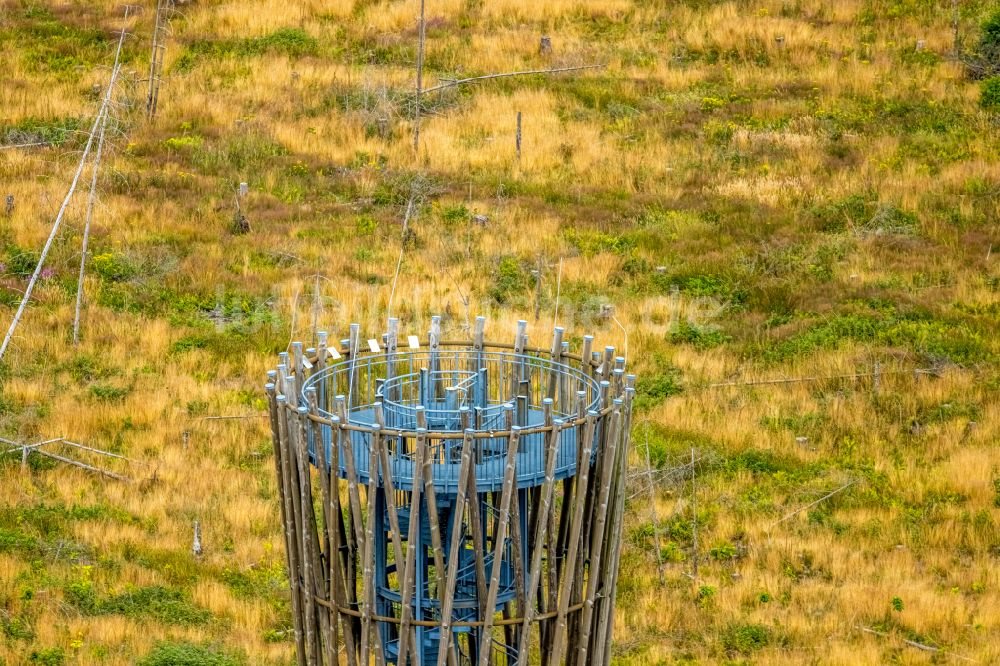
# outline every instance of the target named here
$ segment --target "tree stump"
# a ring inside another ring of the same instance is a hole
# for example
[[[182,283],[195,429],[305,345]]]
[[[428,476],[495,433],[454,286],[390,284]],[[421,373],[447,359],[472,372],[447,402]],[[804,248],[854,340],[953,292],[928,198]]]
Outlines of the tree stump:
[[[243,214],[240,203],[240,197],[238,196],[234,198],[235,202],[235,207],[232,228],[232,233],[239,235],[249,233],[251,230],[250,224],[248,218]]]

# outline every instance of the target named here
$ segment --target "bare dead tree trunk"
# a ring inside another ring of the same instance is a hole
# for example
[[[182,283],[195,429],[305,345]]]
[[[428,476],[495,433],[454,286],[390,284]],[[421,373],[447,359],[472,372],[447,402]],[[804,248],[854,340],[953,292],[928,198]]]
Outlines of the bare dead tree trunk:
[[[959,4],[958,0],[952,0],[952,20],[953,42],[953,55],[958,58],[959,52],[959,21],[960,17]]]
[[[421,104],[426,33],[425,28],[425,0],[421,0],[420,10],[417,67],[415,104],[414,115],[414,150],[416,153],[419,149],[420,122],[421,112]]]
[[[588,65],[545,69],[515,71],[513,72],[504,72],[452,80],[446,80],[446,82],[426,89],[421,92],[425,93],[436,92],[437,91],[459,86],[467,83],[500,78],[505,78],[532,75],[542,75],[585,70],[605,67],[605,64],[592,64]]]
[[[147,98],[147,118],[151,123],[154,119],[157,111],[159,87],[161,83],[164,57],[166,46],[163,42],[162,34],[166,29],[173,0],[158,0],[152,37],[150,67]]]
[[[698,545],[697,522],[697,500],[696,477],[696,468],[695,449],[691,448],[691,490],[692,526],[692,573],[695,584],[697,584],[698,574]]]
[[[49,235],[40,255],[38,263],[30,279],[18,308],[0,347],[0,359],[5,354],[16,329],[30,301],[31,295],[43,269],[45,261],[61,225],[63,217],[78,183],[99,126],[109,105],[115,82],[120,71],[119,59],[125,35],[125,29],[123,25],[114,64],[109,82],[102,102],[92,126],[78,166],[63,202],[57,214]],[[126,21],[128,16],[128,7],[124,13]]]
[[[78,279],[73,327],[73,345],[77,346],[79,339],[79,326],[83,296],[85,269],[88,254],[89,236],[92,219],[94,203],[96,196],[96,187],[102,154],[107,122],[107,110],[105,110],[100,126],[98,144],[93,166],[91,184],[87,205],[86,216],[83,234],[80,265]]]

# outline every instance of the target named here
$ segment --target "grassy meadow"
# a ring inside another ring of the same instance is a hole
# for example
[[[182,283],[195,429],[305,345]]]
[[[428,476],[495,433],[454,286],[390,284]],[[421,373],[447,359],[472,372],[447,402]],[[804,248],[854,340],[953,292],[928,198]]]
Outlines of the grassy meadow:
[[[513,339],[515,320],[527,318],[532,342],[545,345],[556,318],[576,349],[585,332],[621,349],[639,378],[632,453],[637,475],[628,508],[616,623],[615,663],[849,664],[1000,663],[1000,222],[1000,85],[978,82],[961,56],[975,52],[995,4],[979,1],[915,0],[678,0],[427,0],[424,87],[491,73],[594,65],[600,68],[479,81],[422,95],[419,146],[413,150],[419,1],[180,1],[171,20],[156,121],[144,117],[154,2],[131,14],[95,208],[79,346],[71,334],[89,170],[85,172],[25,317],[0,366],[0,437],[27,442],[61,436],[135,459],[115,466],[136,482],[111,481],[35,456],[0,456],[0,665],[292,664],[294,651],[263,383],[278,351],[323,329],[340,340],[353,320],[374,338],[391,310],[405,334],[425,336],[432,314],[443,314],[446,339],[465,338],[470,318],[485,314],[489,339]],[[65,194],[110,73],[125,6],[105,0],[0,0],[0,144],[44,142],[44,146],[0,150],[0,198],[14,195],[13,210],[0,210],[0,322],[7,329]],[[234,201],[241,181],[249,185],[240,207],[249,227],[235,223]],[[202,526],[203,555],[191,554],[193,521]],[[522,114],[521,155],[515,147],[516,113]]]

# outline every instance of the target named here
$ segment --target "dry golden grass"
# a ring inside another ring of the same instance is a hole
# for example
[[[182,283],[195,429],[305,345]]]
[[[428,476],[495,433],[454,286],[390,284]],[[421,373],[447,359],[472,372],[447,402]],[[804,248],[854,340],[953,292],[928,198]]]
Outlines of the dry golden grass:
[[[152,10],[132,18],[116,132],[106,159],[91,247],[131,268],[124,278],[91,267],[79,348],[68,343],[85,197],[77,195],[49,261],[56,274],[41,283],[2,369],[0,436],[28,441],[57,436],[116,450],[145,463],[128,468],[139,482],[121,485],[62,467],[21,470],[17,460],[0,467],[0,664],[38,663],[40,650],[60,650],[65,664],[133,664],[162,640],[221,644],[257,664],[288,664],[290,653],[278,513],[260,386],[278,348],[312,335],[314,319],[338,340],[354,320],[373,336],[383,327],[400,246],[398,225],[413,187],[422,194],[391,304],[406,333],[425,333],[431,314],[444,313],[447,339],[466,337],[469,318],[488,313],[490,338],[510,339],[517,319],[529,319],[531,342],[546,346],[556,303],[574,341],[586,331],[627,353],[648,399],[636,417],[634,463],[643,467],[647,430],[658,464],[669,467],[698,451],[699,574],[691,579],[691,483],[661,484],[650,504],[640,483],[628,510],[617,622],[616,663],[927,663],[964,658],[1000,662],[999,487],[996,238],[1000,208],[997,121],[978,109],[978,90],[950,55],[950,8],[927,4],[822,0],[660,4],[629,1],[428,1],[428,85],[491,72],[602,63],[601,70],[485,83],[426,96],[419,152],[411,150],[417,2],[252,2],[183,3],[172,25],[157,122],[142,120]],[[104,82],[121,9],[111,1],[79,0],[37,12],[26,2],[0,4],[0,140],[8,127],[86,117],[96,108],[90,86]],[[8,270],[16,249],[38,252],[83,145],[74,135],[57,148],[0,151],[0,195],[15,195],[14,215],[1,219],[5,324],[25,278]],[[70,597],[83,584],[100,599],[159,587],[178,592],[203,619],[188,623],[143,611],[94,613]],[[867,374],[877,359],[884,370],[877,395],[870,377],[758,386],[712,387],[716,382]],[[244,180],[251,234],[231,233],[233,191]],[[726,336],[703,343],[678,336],[679,321]],[[535,322],[531,269],[544,261],[541,317]],[[660,582],[651,538],[654,508],[667,562]],[[904,231],[879,228],[875,212],[913,215]],[[988,7],[968,2],[961,28],[971,34]],[[684,391],[655,399],[656,381],[678,376]],[[193,521],[202,524],[204,555],[190,555]],[[515,113],[524,114],[522,158],[514,154]],[[513,264],[510,289],[495,291],[506,257]],[[940,646],[945,656],[908,647],[903,639]],[[850,481],[853,485],[830,499],[783,519]],[[542,34],[551,35],[555,53],[538,55]],[[289,28],[292,48],[266,41]],[[600,304],[613,303],[615,321],[597,317]],[[881,325],[876,336],[858,332],[859,321]],[[243,420],[205,420],[210,415],[247,415]],[[226,320],[211,319],[220,299]]]

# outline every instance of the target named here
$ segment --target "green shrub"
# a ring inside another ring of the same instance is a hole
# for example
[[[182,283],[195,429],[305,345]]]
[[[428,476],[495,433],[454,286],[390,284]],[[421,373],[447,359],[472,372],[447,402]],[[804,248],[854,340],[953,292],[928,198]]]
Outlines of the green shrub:
[[[286,27],[264,36],[245,40],[242,47],[243,55],[256,55],[268,52],[285,54],[291,57],[299,57],[314,54],[318,47],[318,41],[309,35],[301,28]]]
[[[441,214],[442,219],[447,225],[451,226],[468,221],[471,216],[470,210],[463,204],[446,206],[442,209]]]
[[[488,292],[490,299],[498,305],[507,305],[514,301],[516,296],[527,289],[530,282],[528,274],[517,257],[508,255],[500,258],[493,272],[493,280]]]
[[[233,40],[205,40],[197,41],[189,45],[174,63],[173,70],[182,73],[191,71],[202,58],[249,57],[271,54],[281,54],[294,58],[318,53],[318,41],[300,28],[286,27],[264,36]]]
[[[5,30],[5,50],[9,50],[12,44],[11,56],[20,52],[25,69],[32,72],[41,73],[67,79],[77,75],[77,67],[88,67],[102,58],[106,52],[109,33],[96,27],[85,28],[75,25],[76,21],[64,23],[49,9],[41,3],[23,3],[28,7],[22,14],[24,20],[15,23],[15,30]],[[5,25],[10,26],[9,18],[13,13],[13,9],[5,19]]]
[[[30,662],[44,666],[62,666],[65,662],[65,654],[62,648],[58,647],[51,647],[35,651],[30,654]]]
[[[826,232],[836,232],[851,230],[885,233],[907,233],[916,228],[918,220],[912,212],[902,210],[893,203],[880,201],[878,194],[870,190],[863,193],[853,194],[839,200],[823,203],[813,207],[810,211],[817,229]]]
[[[111,252],[97,254],[92,258],[91,263],[94,270],[104,281],[111,282],[122,282],[136,276],[139,272],[137,267],[124,255]]]
[[[766,647],[771,642],[771,632],[769,628],[760,624],[732,624],[723,631],[721,638],[723,646],[729,655],[737,654],[748,655],[755,651]]]
[[[87,354],[81,354],[72,360],[58,367],[58,369],[69,373],[73,380],[81,384],[88,383],[100,379],[104,379],[114,375],[115,371],[105,366],[99,358],[93,355]]]
[[[736,278],[724,274],[695,272],[689,273],[680,272],[674,275],[660,274],[655,274],[651,276],[654,285],[662,292],[670,292],[675,286],[689,296],[696,297],[712,298],[738,305],[745,303],[749,293]]]
[[[185,641],[179,642],[159,642],[146,656],[139,660],[138,666],[240,666],[247,662],[243,655],[227,650],[221,646],[210,644],[198,644]]]
[[[274,158],[287,154],[287,149],[260,129],[252,128],[242,133],[228,136],[222,143],[210,145],[206,144],[192,150],[191,161],[193,165],[212,173],[220,172],[229,173],[233,171],[246,172],[254,171],[272,163]]]
[[[170,344],[169,351],[170,354],[177,354],[199,349],[203,349],[209,346],[210,340],[208,336],[199,334],[191,334],[183,337]]]
[[[90,391],[93,397],[102,402],[121,402],[130,393],[131,389],[127,387],[121,387],[105,384],[96,384],[90,387]]]
[[[710,557],[716,561],[725,562],[735,560],[739,556],[739,552],[736,546],[732,542],[724,541],[712,547],[709,552]]]
[[[46,119],[31,117],[0,129],[0,142],[7,144],[36,143],[45,143],[57,146],[64,144],[75,135],[81,126],[81,119],[72,117],[52,118]]]
[[[126,591],[102,600],[100,607],[101,614],[115,614],[131,617],[148,616],[166,624],[185,625],[201,625],[209,621],[211,617],[210,612],[191,603],[182,591],[159,586],[150,586]]]
[[[671,367],[659,374],[644,374],[639,376],[636,383],[636,390],[635,405],[636,409],[647,409],[662,403],[669,397],[680,394],[683,390],[679,368]]]
[[[970,75],[974,78],[989,78],[1000,75],[1000,11],[997,11],[982,24],[982,31],[980,39],[973,52],[966,59]]]
[[[35,554],[40,550],[38,542],[36,538],[18,529],[0,527],[0,553],[19,552],[29,554]],[[21,457],[18,452],[18,459]]]
[[[704,112],[710,112],[723,107],[726,105],[726,101],[716,97],[703,97],[701,101],[701,110]]]
[[[992,111],[1000,111],[1000,76],[994,76],[984,80],[981,84],[981,90],[980,105],[985,109]]]
[[[359,215],[355,221],[355,228],[358,234],[361,235],[370,236],[374,234],[378,226],[378,220],[369,215]]]
[[[8,639],[15,640],[23,640],[30,641],[35,637],[35,633],[30,623],[26,618],[14,615],[5,614],[0,616],[0,633]]]
[[[65,600],[86,615],[120,615],[134,618],[149,617],[165,624],[187,626],[201,625],[207,623],[212,617],[210,612],[191,603],[182,591],[161,586],[153,586],[138,588],[127,588],[124,592],[101,598],[96,593],[88,575],[83,575],[79,579],[69,582],[63,589]]]
[[[663,469],[671,467],[689,460],[690,452],[692,448],[708,450],[714,448],[714,443],[708,436],[699,432],[675,428],[646,421],[641,426],[637,426],[633,432],[633,440],[643,456],[648,443],[650,462],[656,469]]]
[[[622,253],[634,247],[634,243],[628,238],[624,236],[608,234],[603,232],[566,228],[562,233],[565,240],[582,254],[586,256],[591,256],[603,252]]]
[[[39,259],[39,255],[31,251],[23,250],[19,247],[15,245],[8,245],[5,252],[4,268],[2,272],[22,278],[30,276],[37,267]]]
[[[267,598],[271,597],[281,590],[287,590],[287,578],[285,566],[280,560],[275,559],[269,562],[262,562],[248,569],[225,569],[222,574],[222,579],[235,595],[244,598]]]
[[[777,362],[812,353],[818,350],[835,348],[847,341],[858,343],[907,349],[919,354],[929,361],[944,360],[961,365],[974,365],[990,356],[982,334],[964,323],[931,318],[919,313],[903,315],[896,314],[882,315],[860,313],[831,316],[809,328],[784,339],[769,342],[760,348],[761,355],[766,361]]]
[[[202,146],[204,141],[202,137],[190,135],[175,137],[169,137],[162,142],[164,147],[170,150],[193,149]]]
[[[675,344],[689,344],[699,350],[706,350],[723,344],[731,340],[730,336],[717,327],[697,325],[685,320],[679,322],[677,327],[668,335],[668,340]]]
[[[86,615],[94,615],[99,614],[99,601],[88,572],[78,578],[67,583],[63,589],[63,596],[65,601],[76,608],[82,613]]]

